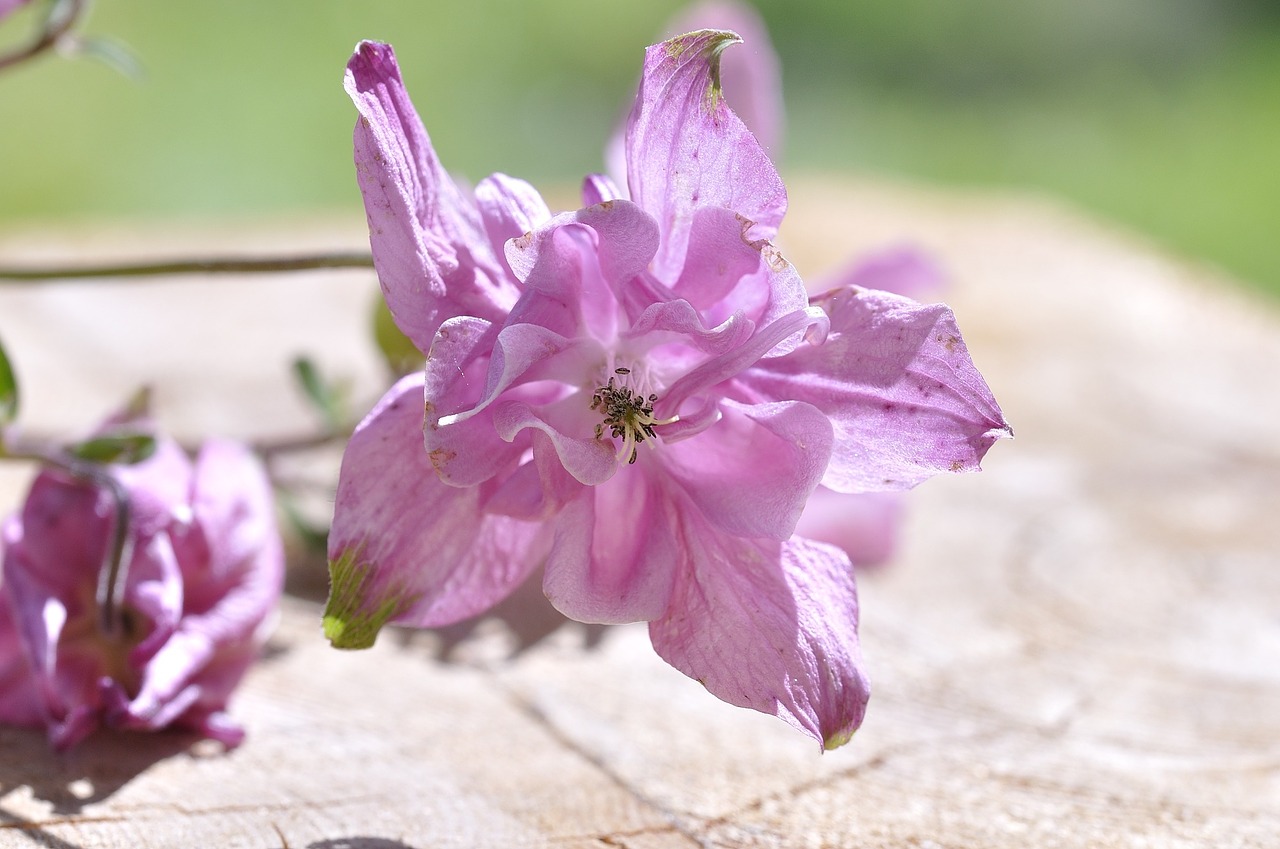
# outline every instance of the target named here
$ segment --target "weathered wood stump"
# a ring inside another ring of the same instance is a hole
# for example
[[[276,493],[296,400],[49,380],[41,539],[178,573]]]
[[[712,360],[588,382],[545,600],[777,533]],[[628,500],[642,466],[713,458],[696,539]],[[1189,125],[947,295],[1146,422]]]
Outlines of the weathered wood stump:
[[[508,657],[512,634],[480,626],[442,659],[438,637],[386,634],[369,653],[338,653],[322,641],[315,600],[289,598],[269,656],[252,673],[232,708],[250,731],[242,748],[223,755],[177,735],[99,735],[65,757],[50,753],[40,732],[0,728],[0,846],[374,849],[559,846],[1176,847],[1280,846],[1280,314],[1202,270],[1047,203],[1017,198],[956,196],[862,183],[811,180],[797,184],[783,245],[807,276],[855,252],[909,239],[934,250],[956,278],[945,299],[955,307],[970,348],[1018,433],[991,451],[984,474],[932,481],[913,494],[902,549],[893,565],[860,575],[864,644],[874,688],[866,725],[846,748],[827,754],[776,720],[722,705],[653,655],[643,626],[592,634],[570,625]],[[87,427],[142,380],[154,382],[161,419],[179,434],[286,435],[306,428],[307,409],[289,385],[288,358],[305,351],[371,401],[382,385],[363,321],[376,289],[367,272],[313,273],[281,278],[0,288],[0,331],[26,385],[26,426],[65,433]],[[364,245],[359,220],[346,226],[154,235],[16,233],[0,236],[0,258],[7,262]],[[18,504],[29,470],[1,469],[0,508]]]

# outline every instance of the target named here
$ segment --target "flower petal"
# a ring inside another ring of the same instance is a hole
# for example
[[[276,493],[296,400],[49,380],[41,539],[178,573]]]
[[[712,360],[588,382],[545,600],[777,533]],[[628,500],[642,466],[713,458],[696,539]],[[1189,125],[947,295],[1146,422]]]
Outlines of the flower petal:
[[[345,86],[360,115],[353,134],[357,177],[369,221],[371,249],[388,307],[400,330],[425,353],[441,321],[456,315],[471,315],[497,320],[518,297],[518,289],[507,277],[500,257],[494,254],[481,216],[441,166],[427,134],[405,90],[392,47],[370,41],[360,42],[347,67]]]
[[[695,211],[702,206],[722,206],[754,222],[753,238],[770,239],[775,235],[786,209],[786,192],[778,173],[756,139],[723,100],[719,80],[720,53],[729,45],[742,40],[732,33],[704,29],[647,48],[641,83],[628,123],[626,138],[627,179],[632,200],[655,215],[662,230],[662,243],[654,263],[654,273],[669,286],[677,279],[684,262]]]
[[[480,613],[505,596],[540,563],[539,525],[481,512],[485,492],[482,486],[452,487],[440,481],[421,442],[423,377],[414,375],[400,380],[355,430],[343,459],[329,544],[331,591],[325,614],[325,633],[336,647],[357,648],[371,646],[380,627],[389,620],[424,627],[446,624]]]
[[[667,608],[679,555],[671,529],[667,495],[637,466],[622,465],[614,476],[601,485],[586,488],[553,519],[554,543],[546,564],[543,590],[554,606],[568,617],[587,623],[618,623],[651,620],[661,615]]]
[[[726,399],[719,402],[724,417],[696,437],[662,446],[663,468],[678,482],[705,517],[721,531],[740,536],[784,540],[791,536],[808,498],[824,474],[832,448],[832,426],[824,414],[806,403],[784,402],[747,406]]]
[[[655,417],[668,418],[678,412],[685,401],[719,384],[739,376],[767,355],[801,336],[823,336],[830,321],[820,308],[810,307],[794,311],[760,328],[744,343],[709,358],[676,380],[655,406]],[[770,396],[783,399],[787,396]]]
[[[514,440],[517,434],[526,429],[534,429],[543,433],[554,450],[565,470],[584,485],[593,486],[608,480],[617,469],[618,461],[612,443],[596,438],[570,436],[554,423],[537,414],[527,403],[509,402],[500,405],[494,412],[493,425],[499,436],[508,441]],[[582,402],[581,407],[586,410],[587,405]]]
[[[178,565],[182,567],[183,615],[175,630],[146,661],[141,687],[134,698],[115,705],[109,721],[120,727],[159,729],[194,709],[202,715],[224,708],[226,699],[250,664],[266,635],[263,627],[277,606],[284,579],[284,553],[274,521],[274,500],[261,462],[243,445],[234,441],[212,439],[201,445],[190,501],[192,509],[187,521],[176,522],[170,534]]]
[[[763,21],[757,12],[747,4],[723,0],[694,3],[667,25],[666,32],[673,35],[701,29],[714,29],[734,32],[742,38],[742,47],[723,53],[720,75],[725,97],[733,110],[763,146],[778,156],[785,127],[780,64]]]
[[[672,287],[673,294],[687,300],[700,310],[706,310],[733,292],[744,278],[758,271],[762,263],[760,244],[748,240],[747,232],[754,223],[729,209],[703,205],[693,212],[690,224],[688,249],[678,278]]]
[[[26,726],[37,726],[43,724],[44,719],[39,692],[23,643],[14,618],[16,611],[12,610],[6,593],[0,593],[0,722]]]
[[[518,279],[525,283],[525,293],[512,311],[507,323],[536,323],[567,336],[590,335],[604,342],[614,337],[617,327],[618,303],[622,303],[630,282],[647,268],[658,245],[658,226],[648,214],[626,200],[612,200],[553,218],[547,225],[507,244],[507,259]]]
[[[496,172],[483,180],[475,187],[475,199],[495,256],[501,259],[505,266],[505,244],[509,239],[516,238],[543,225],[552,217],[545,202],[533,186],[525,181]]]
[[[876,252],[868,256],[862,256],[833,271],[808,282],[808,290],[816,295],[834,289],[848,287],[858,287],[885,291],[919,300],[925,300],[939,296],[947,284],[947,275],[931,255],[911,245],[903,245]]]
[[[52,597],[64,599],[76,606],[73,615],[81,615],[85,584],[93,585],[105,551],[113,519],[114,504],[106,494],[90,484],[72,479],[59,471],[45,470],[36,477],[20,513],[8,519],[5,525],[3,581],[11,593],[15,574],[20,574],[25,587],[29,581],[34,598]],[[21,603],[15,609],[21,620],[32,614],[39,616],[40,605]],[[86,563],[95,566],[86,579]],[[92,603],[94,595],[90,592],[86,601]]]
[[[840,492],[907,489],[940,472],[973,471],[994,441],[1013,435],[995,399],[970,358],[950,310],[943,305],[923,305],[890,293],[842,288],[815,300],[831,317],[831,331],[822,345],[801,346],[786,356],[759,361],[754,368],[738,377],[742,385],[762,397],[806,400],[830,416],[836,432],[835,447],[823,485]]]
[[[896,547],[898,531],[905,505],[905,495],[899,492],[838,493],[820,486],[809,498],[796,528],[795,535],[821,542],[829,543],[842,549],[857,567],[879,565],[891,559]]]
[[[586,176],[583,181],[582,188],[583,207],[589,207],[617,199],[625,199],[624,195],[610,177],[603,174],[593,173]]]
[[[680,529],[693,566],[679,573],[668,613],[649,625],[654,649],[669,663],[729,703],[775,715],[832,749],[848,741],[863,719],[869,692],[857,638],[858,606],[851,565],[838,548],[798,538],[785,542],[737,537],[711,532],[685,519]]]

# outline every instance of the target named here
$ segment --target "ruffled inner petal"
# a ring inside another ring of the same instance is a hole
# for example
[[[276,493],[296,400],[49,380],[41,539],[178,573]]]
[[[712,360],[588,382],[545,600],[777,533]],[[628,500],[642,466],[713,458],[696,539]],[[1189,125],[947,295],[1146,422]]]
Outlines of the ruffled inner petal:
[[[544,592],[556,608],[574,620],[592,623],[620,623],[655,619],[666,610],[680,555],[672,531],[667,494],[637,467],[624,466],[604,484],[583,490],[579,497],[565,507],[554,519],[555,540],[544,573]]]
[[[787,402],[749,406],[721,400],[722,419],[696,437],[663,446],[663,468],[674,478],[705,517],[723,532],[746,537],[766,537],[783,541],[792,535],[806,501],[822,477],[832,449],[832,428],[824,414],[806,403]]]

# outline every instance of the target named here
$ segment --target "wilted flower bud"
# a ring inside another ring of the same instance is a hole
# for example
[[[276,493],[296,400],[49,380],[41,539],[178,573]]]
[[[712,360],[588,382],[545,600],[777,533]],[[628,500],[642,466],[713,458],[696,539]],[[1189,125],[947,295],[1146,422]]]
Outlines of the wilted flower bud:
[[[204,444],[194,465],[174,442],[161,439],[154,455],[142,463],[101,467],[102,477],[83,477],[50,467],[37,476],[23,508],[3,523],[3,577],[0,581],[0,721],[46,727],[53,747],[70,748],[100,727],[132,729],[185,728],[234,747],[244,734],[224,713],[229,696],[259,652],[283,585],[283,550],[275,525],[269,484],[257,459],[239,443],[213,440]]]

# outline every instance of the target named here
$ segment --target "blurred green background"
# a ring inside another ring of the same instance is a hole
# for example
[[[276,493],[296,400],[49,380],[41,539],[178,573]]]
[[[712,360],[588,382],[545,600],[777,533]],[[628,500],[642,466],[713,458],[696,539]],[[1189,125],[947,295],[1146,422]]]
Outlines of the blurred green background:
[[[145,78],[133,80],[95,61],[50,56],[0,75],[0,227],[39,217],[264,215],[331,208],[360,210],[350,159],[351,108],[341,88],[342,68],[357,38],[372,37],[394,42],[412,95],[448,167],[473,179],[498,169],[544,183],[574,184],[585,171],[600,169],[602,143],[631,96],[643,48],[684,3],[660,0],[643,4],[588,0],[496,4],[479,0],[231,0],[175,3],[171,0],[97,0],[81,32],[126,44],[145,69]],[[782,172],[829,170],[896,176],[954,186],[1027,188],[1053,193],[1280,296],[1280,2],[1274,0],[761,0],[758,4],[782,57],[789,124]],[[26,39],[39,8],[26,10],[0,27],[0,46]]]

